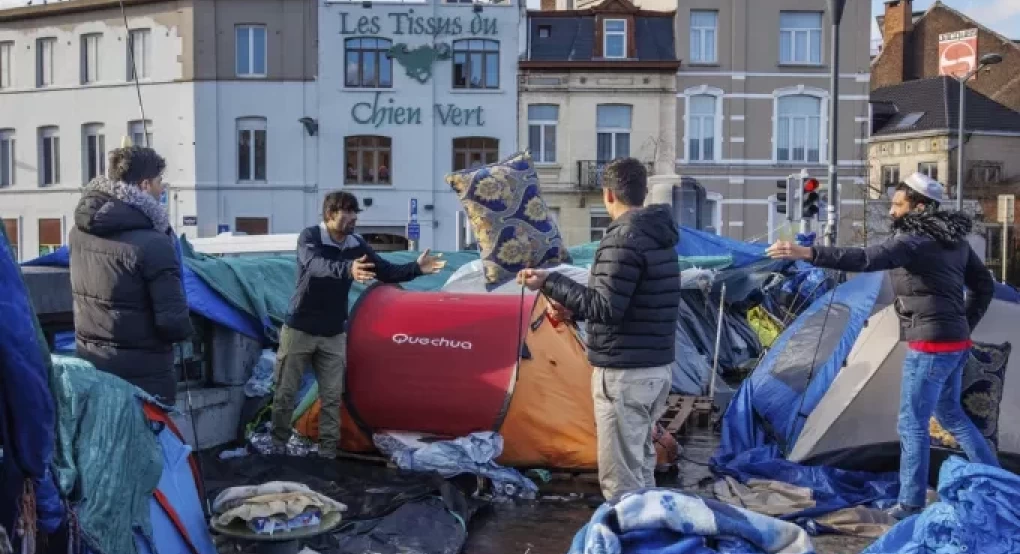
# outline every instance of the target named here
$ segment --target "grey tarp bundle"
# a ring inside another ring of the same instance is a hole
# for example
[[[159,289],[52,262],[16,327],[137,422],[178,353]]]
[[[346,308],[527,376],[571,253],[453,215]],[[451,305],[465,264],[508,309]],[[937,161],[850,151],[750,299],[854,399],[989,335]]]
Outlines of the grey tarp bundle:
[[[163,464],[161,449],[140,405],[144,393],[120,378],[97,370],[87,362],[73,357],[53,356],[51,385],[57,409],[56,443],[53,468],[61,494],[74,508],[83,537],[94,554],[128,554],[136,552],[134,532],[139,531],[151,539],[150,501],[161,477]]]

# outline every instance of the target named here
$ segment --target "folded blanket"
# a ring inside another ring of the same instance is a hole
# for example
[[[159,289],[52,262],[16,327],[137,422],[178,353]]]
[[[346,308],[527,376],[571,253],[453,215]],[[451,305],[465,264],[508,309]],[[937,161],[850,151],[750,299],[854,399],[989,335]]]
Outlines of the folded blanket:
[[[1020,552],[1020,477],[1005,470],[981,464],[967,462],[962,458],[954,456],[943,463],[940,473],[938,489],[939,501],[931,505],[921,514],[902,521],[861,554],[959,554],[970,553],[993,554],[1014,554]]]
[[[236,487],[224,490],[216,498],[213,509],[216,514],[216,523],[225,527],[236,520],[249,522],[255,519],[276,516],[292,519],[312,509],[323,515],[330,513],[346,511],[346,506],[301,484],[284,482],[270,482],[259,486]]]
[[[814,549],[807,533],[795,525],[712,500],[701,498],[676,491],[660,489],[651,489],[627,495],[615,505],[606,504],[597,511],[590,522],[575,536],[568,554],[705,554],[712,552],[727,554],[814,554]]]

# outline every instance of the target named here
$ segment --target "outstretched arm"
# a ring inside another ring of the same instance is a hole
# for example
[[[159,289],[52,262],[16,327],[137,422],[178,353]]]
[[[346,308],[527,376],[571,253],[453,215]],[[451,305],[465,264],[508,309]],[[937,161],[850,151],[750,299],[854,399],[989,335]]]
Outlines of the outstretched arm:
[[[416,261],[403,264],[392,264],[386,260],[376,252],[365,242],[361,241],[363,247],[370,262],[374,265],[374,269],[377,279],[381,282],[393,284],[410,281],[424,274]]]
[[[904,235],[895,235],[881,244],[864,248],[848,247],[834,247],[816,246],[811,248],[811,256],[808,261],[818,267],[853,272],[872,272],[883,271],[902,267],[910,262],[916,247],[916,241],[911,237]]]

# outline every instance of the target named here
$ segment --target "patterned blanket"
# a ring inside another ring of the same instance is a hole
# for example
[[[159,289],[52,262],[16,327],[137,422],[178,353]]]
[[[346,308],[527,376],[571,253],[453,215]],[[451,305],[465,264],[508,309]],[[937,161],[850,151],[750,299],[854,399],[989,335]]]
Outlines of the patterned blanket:
[[[713,552],[724,554],[814,554],[814,549],[807,533],[796,525],[712,500],[664,489],[651,489],[627,495],[616,505],[605,504],[595,513],[592,519],[575,537],[568,554],[707,554]]]

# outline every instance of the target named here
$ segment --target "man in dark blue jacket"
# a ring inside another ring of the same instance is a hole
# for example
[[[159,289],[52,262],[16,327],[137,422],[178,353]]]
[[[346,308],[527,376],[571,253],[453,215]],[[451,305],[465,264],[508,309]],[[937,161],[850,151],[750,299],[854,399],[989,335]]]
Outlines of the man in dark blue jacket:
[[[275,453],[284,453],[292,428],[291,422],[297,393],[306,367],[312,365],[318,385],[321,404],[319,454],[329,459],[336,456],[340,438],[340,412],[346,365],[346,327],[348,312],[348,296],[353,280],[365,283],[374,279],[387,283],[407,282],[421,275],[437,273],[446,264],[427,250],[413,263],[394,265],[381,258],[354,230],[360,210],[357,198],[349,192],[332,192],[325,197],[323,205],[323,223],[305,229],[300,233],[297,246],[298,274],[296,290],[292,298],[289,315],[281,333],[276,369],[277,382],[272,415],[272,433]]]
[[[955,437],[971,461],[998,466],[996,455],[961,406],[962,373],[969,358],[971,333],[986,312],[994,294],[994,283],[990,273],[966,240],[973,223],[965,214],[938,210],[944,194],[942,185],[921,173],[914,173],[898,186],[890,210],[894,235],[884,243],[866,248],[802,247],[785,241],[777,242],[768,249],[769,255],[775,258],[807,261],[819,267],[855,272],[888,271],[896,296],[895,306],[908,347],[903,374],[898,428],[901,439],[900,484],[899,504],[888,513],[898,519],[920,512],[925,503],[930,453],[929,422],[933,413],[941,425]],[[964,286],[971,292],[965,299]]]

